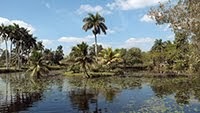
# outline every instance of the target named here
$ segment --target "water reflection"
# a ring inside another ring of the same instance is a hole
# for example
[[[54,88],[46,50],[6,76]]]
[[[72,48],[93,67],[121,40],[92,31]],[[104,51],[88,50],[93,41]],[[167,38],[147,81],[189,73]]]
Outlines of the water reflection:
[[[28,112],[54,112],[87,113],[102,113],[135,112],[145,112],[149,111],[154,112],[196,112],[200,110],[200,83],[199,85],[200,78],[146,78],[124,77],[108,77],[104,78],[84,79],[77,77],[70,77],[56,76],[52,77],[44,78],[40,80],[30,78],[22,73],[17,73],[19,74],[0,75],[0,112],[4,113],[21,112],[21,111]]]
[[[200,85],[199,83],[200,79],[198,78],[188,79],[190,78],[177,78],[171,79],[167,78],[169,79],[156,79],[152,80],[151,85],[152,90],[154,91],[155,95],[161,98],[170,95],[174,95],[175,99],[178,104],[190,104],[190,101],[192,98],[200,100]]]
[[[44,90],[48,88],[49,86],[49,82],[46,82],[46,79],[37,80],[30,77],[22,73],[14,73],[12,74],[1,75],[0,78],[0,82],[1,86],[0,91],[0,112],[4,113],[8,113],[15,112],[23,111],[32,106],[33,103],[38,101],[42,99],[43,94]]]
[[[73,107],[84,113],[91,113],[89,112],[96,113],[102,113],[107,112],[108,107],[100,107],[98,101],[98,99],[102,99],[103,98],[98,98],[100,94],[101,95],[102,95],[107,102],[112,103],[115,99],[117,95],[118,94],[124,89],[132,89],[141,87],[141,84],[140,79],[129,80],[125,78],[107,78],[89,79],[76,78],[72,77],[74,78],[68,78],[69,80],[70,86],[72,86],[72,90],[70,91],[69,92],[70,101],[71,101]],[[92,107],[94,108],[89,108]]]

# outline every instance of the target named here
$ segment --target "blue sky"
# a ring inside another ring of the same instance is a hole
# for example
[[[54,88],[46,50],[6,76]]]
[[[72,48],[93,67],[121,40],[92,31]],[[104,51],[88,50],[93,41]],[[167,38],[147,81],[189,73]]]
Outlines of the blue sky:
[[[0,12],[0,23],[8,24],[13,23],[17,23],[22,26],[28,28],[39,40],[43,41],[45,47],[55,49],[59,45],[63,45],[65,54],[69,53],[72,46],[85,40],[90,45],[94,43],[94,39],[91,31],[86,32],[81,29],[83,24],[82,19],[90,12],[94,13],[98,12],[106,18],[106,24],[108,28],[107,35],[103,35],[98,36],[98,43],[103,45],[104,47],[121,48],[125,48],[138,47],[145,51],[149,50],[153,43],[155,39],[160,38],[164,40],[173,40],[173,34],[167,25],[158,26],[157,24],[146,15],[148,12],[150,7],[154,6],[158,4],[158,2],[165,2],[169,0],[5,0],[1,1]]]

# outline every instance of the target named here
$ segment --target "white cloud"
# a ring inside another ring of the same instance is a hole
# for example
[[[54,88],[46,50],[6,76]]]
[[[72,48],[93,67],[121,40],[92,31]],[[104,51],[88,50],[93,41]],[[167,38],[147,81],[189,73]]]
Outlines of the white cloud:
[[[10,20],[6,18],[0,17],[0,24],[10,25],[14,23],[18,24],[21,28],[22,27],[26,28],[31,32],[29,33],[33,33],[35,31],[35,27],[34,29],[32,25],[25,22],[21,20]]]
[[[85,38],[73,37],[62,37],[57,40],[60,42],[73,43],[87,42],[89,41],[89,38]]]
[[[45,45],[43,46],[48,46],[52,44],[53,42],[53,40],[46,39],[42,39],[38,41],[43,41],[41,42]]]
[[[115,33],[115,30],[109,29],[107,30],[107,34],[111,34]]]
[[[77,11],[78,14],[89,13],[94,13],[99,12],[101,14],[111,14],[112,12],[103,8],[103,7],[99,5],[95,6],[94,7],[88,4],[84,5],[81,5],[79,9]]]
[[[104,48],[113,47],[109,44],[98,42],[97,42],[98,45],[102,45],[103,47]],[[94,42],[90,45],[94,45],[95,43]]]
[[[155,38],[145,37],[147,38],[130,38],[124,42],[126,43],[121,47],[126,48],[137,47],[142,49],[142,50],[146,51],[150,50],[150,49],[152,46],[155,40]]]
[[[31,34],[32,33],[35,31],[35,27],[34,29],[32,25],[20,20],[11,20],[11,23],[15,23],[19,25],[21,27],[28,28],[26,29],[30,30]]]
[[[145,22],[150,23],[154,22],[154,18],[153,20],[149,15],[145,14],[140,20],[141,22]]]
[[[0,17],[0,24],[9,25],[10,25],[10,20],[9,20],[6,18]]]
[[[155,5],[159,3],[160,2],[166,2],[169,0],[116,0],[112,3],[108,3],[107,6],[108,7],[112,10],[114,9],[127,10],[131,10],[136,9],[143,8]]]

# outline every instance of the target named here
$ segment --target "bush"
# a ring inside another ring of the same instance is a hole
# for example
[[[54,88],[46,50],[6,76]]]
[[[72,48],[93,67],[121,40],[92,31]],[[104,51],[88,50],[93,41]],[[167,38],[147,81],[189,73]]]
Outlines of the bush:
[[[105,71],[105,70],[102,65],[98,64],[95,64],[91,70],[93,72],[101,72]]]
[[[72,71],[74,73],[80,73],[80,66],[78,65],[72,65],[69,70],[70,71]]]
[[[124,70],[120,68],[117,68],[112,71],[116,74],[114,75],[124,75]]]

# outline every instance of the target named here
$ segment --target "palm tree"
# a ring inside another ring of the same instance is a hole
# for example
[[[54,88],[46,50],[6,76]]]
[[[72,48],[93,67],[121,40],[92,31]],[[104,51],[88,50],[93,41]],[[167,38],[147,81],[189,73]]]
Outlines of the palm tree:
[[[25,49],[24,52],[26,53],[24,53],[27,57],[28,61],[29,60],[30,54],[32,51],[34,47],[35,49],[36,45],[36,37],[33,37],[32,33],[31,35],[29,35],[25,41],[26,42],[24,48]]]
[[[23,54],[25,53],[25,55],[28,50],[29,52],[27,54],[31,53],[30,52],[30,48],[31,49],[36,46],[36,40],[33,36],[33,35],[29,33],[30,31],[25,28],[17,26],[16,27],[17,31],[18,31],[16,35],[16,46],[17,50],[18,62],[18,67],[20,70],[22,63],[22,59],[21,59]]]
[[[163,53],[163,52],[165,48],[165,44],[166,46],[165,42],[162,41],[162,39],[156,39],[154,43],[154,44],[151,49],[153,62],[153,66],[157,68],[158,72],[160,72],[161,67],[161,63],[163,63],[165,59],[163,58],[165,57]]]
[[[6,69],[8,69],[8,43],[7,45],[8,39],[8,35],[6,31],[7,31],[7,26],[6,26],[3,24],[1,24],[0,29],[0,37],[3,38],[1,39],[5,41],[6,51],[5,50],[6,54],[5,52],[6,60]]]
[[[39,41],[38,43],[37,41],[36,48],[36,49],[43,53],[44,47],[43,43],[41,42],[43,41]]]
[[[12,47],[14,43],[15,39],[16,35],[15,37],[17,30],[16,32],[15,25],[16,24],[12,25],[7,26],[7,27],[6,31],[10,40],[10,52],[8,61],[9,67],[10,69],[12,55]]]
[[[113,51],[112,48],[106,48],[108,49],[103,49],[100,53],[99,55],[100,57],[99,56],[100,60],[101,63],[106,65],[109,66],[113,63],[116,62],[121,62],[122,61],[120,52],[118,51]]]
[[[94,64],[94,57],[90,55],[89,55],[88,51],[88,47],[89,47],[86,43],[82,42],[81,44],[76,44],[78,45],[72,48],[71,56],[76,59],[74,60],[76,64],[76,65],[80,65],[84,72],[87,78],[88,76],[89,78],[89,75],[87,71],[87,68],[88,70],[93,62]]]
[[[87,32],[87,30],[92,29],[92,31],[95,37],[95,51],[97,57],[97,34],[100,34],[101,32],[102,31],[105,35],[106,33],[107,28],[105,24],[105,20],[104,17],[103,17],[98,13],[96,13],[96,15],[89,13],[87,18],[86,16],[83,20],[84,24],[85,23],[82,28]]]
[[[32,55],[30,59],[33,66],[28,69],[27,72],[28,72],[32,71],[31,76],[31,77],[35,77],[39,78],[43,75],[48,74],[49,71],[46,64],[45,64],[42,53],[38,51],[34,50],[32,53]]]
[[[153,46],[151,50],[154,51],[158,52],[162,52],[164,48],[164,42],[163,44],[162,39],[156,39]]]

